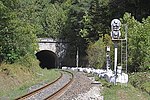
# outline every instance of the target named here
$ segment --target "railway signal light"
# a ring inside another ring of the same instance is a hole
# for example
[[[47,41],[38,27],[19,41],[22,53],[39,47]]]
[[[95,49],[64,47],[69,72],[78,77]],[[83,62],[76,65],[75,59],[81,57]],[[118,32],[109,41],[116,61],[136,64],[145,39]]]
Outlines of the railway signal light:
[[[121,35],[120,28],[121,24],[120,20],[116,19],[113,19],[111,22],[111,35],[112,39],[119,39]]]

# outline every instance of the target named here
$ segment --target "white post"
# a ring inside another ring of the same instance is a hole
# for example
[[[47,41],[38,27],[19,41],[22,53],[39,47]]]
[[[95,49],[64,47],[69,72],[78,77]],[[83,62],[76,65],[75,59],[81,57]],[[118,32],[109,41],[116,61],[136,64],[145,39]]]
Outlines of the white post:
[[[109,70],[110,66],[110,53],[109,55],[110,51],[110,47],[108,46],[107,45],[106,52],[107,50],[106,57],[106,66],[107,72]]]
[[[116,84],[117,72],[117,51],[118,47],[117,46],[117,42],[114,43],[115,48],[115,52],[114,63],[114,70],[115,76],[115,80],[114,84]]]
[[[78,70],[78,64],[79,58],[78,51],[78,47],[77,49],[76,60],[76,64]]]
[[[115,50],[114,63],[114,71],[116,74],[117,62],[117,51],[118,47],[117,49],[117,43],[113,44],[115,45]]]

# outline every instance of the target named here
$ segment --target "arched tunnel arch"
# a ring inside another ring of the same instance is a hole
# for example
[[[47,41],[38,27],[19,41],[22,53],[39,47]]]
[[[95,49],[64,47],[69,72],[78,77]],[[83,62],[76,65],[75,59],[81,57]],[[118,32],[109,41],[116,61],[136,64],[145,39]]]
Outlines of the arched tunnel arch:
[[[39,64],[41,68],[48,68],[46,69],[56,68],[57,66],[57,56],[54,52],[47,50],[43,50],[36,53],[37,60],[38,59],[40,62],[40,64]]]

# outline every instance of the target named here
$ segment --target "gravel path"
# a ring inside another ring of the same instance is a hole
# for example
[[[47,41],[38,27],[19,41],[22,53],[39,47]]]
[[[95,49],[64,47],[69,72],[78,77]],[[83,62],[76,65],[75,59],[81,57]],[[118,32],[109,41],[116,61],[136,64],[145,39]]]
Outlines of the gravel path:
[[[103,96],[100,95],[100,88],[97,86],[93,86],[89,91],[85,93],[79,94],[77,98],[73,99],[76,100],[103,100]]]
[[[67,75],[64,71],[63,73],[64,73],[62,78],[54,84],[45,89],[38,93],[34,95],[29,98],[25,99],[28,100],[42,100],[55,92],[61,88],[70,80],[71,76],[71,74],[70,76],[67,72]]]
[[[57,100],[103,100],[103,96],[100,96],[100,87],[99,89],[100,85],[98,84],[92,84],[93,82],[93,80],[87,77],[84,73],[80,72],[76,72],[74,73],[75,75],[75,79],[71,87]]]

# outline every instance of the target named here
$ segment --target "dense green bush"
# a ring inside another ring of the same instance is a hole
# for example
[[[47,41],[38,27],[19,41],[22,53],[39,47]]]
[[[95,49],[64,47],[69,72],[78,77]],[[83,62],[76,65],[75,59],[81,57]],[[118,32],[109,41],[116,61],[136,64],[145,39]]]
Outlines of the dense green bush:
[[[88,57],[89,63],[92,67],[97,68],[102,68],[105,60],[105,46],[103,41],[101,40],[103,39],[99,39],[97,42],[93,43],[90,44],[87,50]]]
[[[128,27],[128,59],[129,71],[133,72],[134,71],[148,70],[150,67],[150,43],[149,38],[150,40],[150,33],[149,35],[150,29],[150,17],[146,18],[148,19],[144,19],[142,20],[144,21],[140,22],[136,20],[135,20],[133,16],[130,15],[132,14],[127,13],[126,12],[124,16],[122,20],[121,18],[123,24],[126,24]]]
[[[34,54],[35,51],[37,47],[36,42],[36,38],[37,40],[35,33],[36,31],[34,25],[25,19],[22,19],[20,15],[21,12],[18,7],[19,7],[19,1],[13,0],[15,1],[11,1],[5,2],[7,1],[1,1],[1,8],[0,10],[2,11],[0,17],[1,17],[0,22],[1,22],[0,29],[0,49],[1,47],[0,51],[1,55],[5,56],[4,57],[4,60],[9,63],[14,63],[15,61],[28,54]]]

